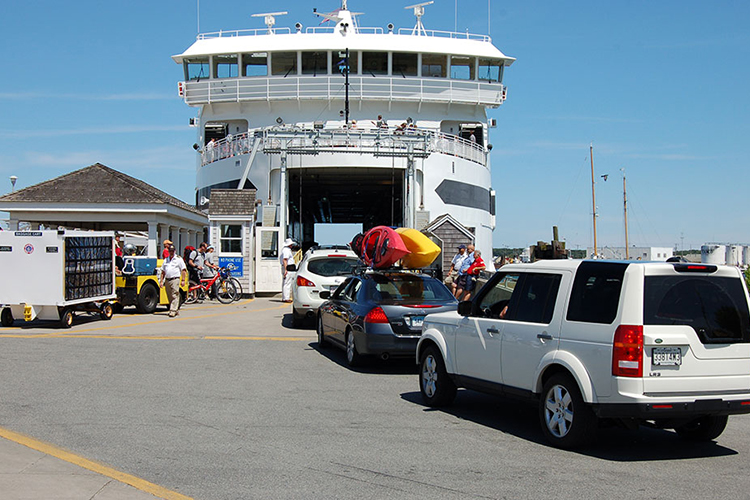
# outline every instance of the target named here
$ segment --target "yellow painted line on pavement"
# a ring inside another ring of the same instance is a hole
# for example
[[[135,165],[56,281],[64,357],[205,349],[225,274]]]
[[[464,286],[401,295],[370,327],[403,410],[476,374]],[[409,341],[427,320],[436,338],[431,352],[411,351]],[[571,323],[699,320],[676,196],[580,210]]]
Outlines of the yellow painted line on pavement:
[[[288,308],[288,303],[283,305],[274,307],[250,310],[244,310],[207,314],[192,316],[185,316],[181,315],[174,318],[167,318],[150,321],[146,321],[131,323],[120,325],[115,325],[84,329],[77,330],[72,332],[57,332],[46,334],[0,334],[0,338],[23,338],[27,339],[38,338],[71,338],[80,337],[84,338],[88,337],[99,338],[150,338],[162,340],[163,339],[187,339],[202,338],[204,337],[186,336],[126,336],[118,337],[103,335],[80,335],[89,332],[93,332],[157,324],[208,318],[246,313],[260,312]],[[248,303],[254,299],[249,299]]]
[[[309,337],[287,337],[273,336],[275,337],[267,336],[268,337],[260,336],[206,336],[202,339],[209,340],[259,340],[282,341],[308,341],[315,337],[311,336]]]
[[[98,463],[52,445],[18,433],[0,427],[0,436],[9,440],[83,468],[116,480],[165,500],[193,500],[192,498],[137,477],[114,469],[105,465]]]

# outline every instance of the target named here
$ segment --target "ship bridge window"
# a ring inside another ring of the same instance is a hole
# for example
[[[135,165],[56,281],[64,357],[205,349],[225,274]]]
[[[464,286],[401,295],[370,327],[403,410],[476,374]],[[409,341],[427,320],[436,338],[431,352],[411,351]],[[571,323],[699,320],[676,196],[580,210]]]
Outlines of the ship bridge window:
[[[503,61],[501,60],[479,59],[478,65],[479,69],[478,79],[483,81],[494,82],[502,82],[503,66]]]
[[[418,67],[418,54],[402,53],[393,53],[392,58],[392,74],[395,76],[400,76],[404,77],[409,76],[416,76]]]
[[[208,56],[204,58],[193,58],[184,60],[185,77],[187,81],[194,80],[209,79],[209,61]]]
[[[238,57],[235,53],[231,55],[216,55],[213,57],[214,71],[214,78],[232,78],[238,76]]]
[[[363,63],[362,68],[363,74],[375,76],[376,75],[388,75],[388,54],[384,52],[362,52],[362,57]]]
[[[422,54],[422,77],[446,77],[446,65],[447,59],[445,55],[437,54]]]
[[[451,56],[451,79],[468,80],[475,80],[475,58],[463,56]]]
[[[297,52],[275,52],[271,54],[271,71],[273,76],[283,76],[296,75],[297,71]]]
[[[316,52],[301,52],[301,60],[302,74],[317,76],[318,75],[324,75],[328,74],[328,52],[314,51]]]
[[[242,77],[268,76],[267,53],[260,53],[242,54]]]
[[[338,52],[334,52],[333,64],[334,66],[333,73],[339,73],[343,76],[345,74],[346,64],[346,51],[340,51]],[[355,51],[349,51],[349,57],[348,61],[349,69],[349,74],[358,74],[358,68],[359,52]]]

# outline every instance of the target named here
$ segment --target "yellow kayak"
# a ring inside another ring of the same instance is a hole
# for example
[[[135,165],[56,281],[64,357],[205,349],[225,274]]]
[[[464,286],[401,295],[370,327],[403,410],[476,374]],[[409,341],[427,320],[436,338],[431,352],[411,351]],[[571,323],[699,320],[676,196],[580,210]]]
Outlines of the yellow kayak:
[[[397,228],[396,231],[401,237],[404,243],[411,253],[403,256],[401,260],[402,264],[405,268],[421,268],[429,266],[437,257],[441,252],[440,247],[418,230],[410,228]]]

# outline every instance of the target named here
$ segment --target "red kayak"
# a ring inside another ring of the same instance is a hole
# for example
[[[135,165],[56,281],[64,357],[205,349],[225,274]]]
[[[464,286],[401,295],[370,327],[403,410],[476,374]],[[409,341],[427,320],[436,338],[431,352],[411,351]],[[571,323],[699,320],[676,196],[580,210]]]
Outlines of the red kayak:
[[[367,265],[375,269],[381,269],[389,267],[406,255],[410,253],[399,234],[392,228],[385,226],[377,226],[367,231],[361,241],[361,257]],[[358,253],[356,249],[354,251]]]

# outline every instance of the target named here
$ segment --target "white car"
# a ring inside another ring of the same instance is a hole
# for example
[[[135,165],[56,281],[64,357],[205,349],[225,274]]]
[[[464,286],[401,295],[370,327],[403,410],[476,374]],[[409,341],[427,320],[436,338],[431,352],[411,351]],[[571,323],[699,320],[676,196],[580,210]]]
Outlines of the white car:
[[[750,413],[750,311],[747,287],[740,270],[735,267],[680,263],[589,261],[562,260],[503,266],[471,300],[459,304],[458,311],[426,316],[417,352],[422,399],[431,407],[450,404],[458,386],[537,402],[542,430],[552,445],[566,449],[586,444],[593,439],[600,420],[614,421],[632,428],[640,424],[673,429],[684,439],[713,440],[723,432],[730,414]]]
[[[347,247],[339,246],[325,246],[321,247],[314,247],[307,251],[299,265],[296,274],[296,279],[293,285],[293,323],[295,327],[301,325],[304,320],[313,320],[319,307],[325,300],[320,297],[320,292],[325,290],[332,292],[344,281],[347,276],[352,274],[352,269],[361,264],[356,254]]]

